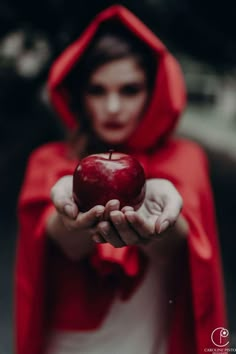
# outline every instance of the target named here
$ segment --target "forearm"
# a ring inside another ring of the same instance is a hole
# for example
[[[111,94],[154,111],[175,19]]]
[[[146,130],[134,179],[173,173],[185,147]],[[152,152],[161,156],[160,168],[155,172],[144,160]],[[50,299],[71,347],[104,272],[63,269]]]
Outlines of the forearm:
[[[178,248],[185,244],[187,239],[189,230],[187,221],[186,221],[184,217],[180,214],[176,221],[174,225],[169,227],[163,234],[160,234],[160,239],[157,239],[158,244],[161,248],[163,252],[175,252],[176,248]]]
[[[167,237],[168,235],[171,239],[173,237],[179,240],[183,240],[187,238],[188,237],[189,229],[188,223],[182,214],[180,214],[176,221],[176,223],[166,231]]]
[[[60,216],[56,210],[47,220],[46,228],[48,237],[53,241],[55,245],[59,246],[62,250],[66,257],[73,261],[78,261],[81,259],[86,257],[93,252],[95,245],[91,238],[87,235],[82,234],[78,234],[78,231],[68,230],[65,226]]]

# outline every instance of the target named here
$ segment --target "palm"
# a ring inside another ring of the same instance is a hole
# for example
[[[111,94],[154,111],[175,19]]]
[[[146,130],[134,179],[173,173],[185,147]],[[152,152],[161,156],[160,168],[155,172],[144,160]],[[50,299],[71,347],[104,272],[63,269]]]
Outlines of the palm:
[[[146,190],[146,194],[144,202],[140,208],[137,212],[142,219],[145,220],[145,223],[148,228],[151,232],[155,232],[156,224],[157,221],[162,214],[165,206],[165,190],[164,192],[165,182],[162,181],[164,180],[149,180],[147,181]]]
[[[146,225],[151,232],[155,232],[155,229],[160,227],[160,224],[166,219],[175,220],[181,209],[181,199],[174,187],[169,181],[162,179],[151,179],[147,181],[146,195],[144,203],[137,212],[137,213],[144,221]]]
[[[159,216],[162,214],[163,208],[163,203],[160,197],[156,195],[155,197],[154,197],[147,192],[146,197],[144,202],[138,211],[138,214],[144,218],[148,223],[150,223],[154,224]]]
[[[146,194],[144,202],[138,211],[140,214],[147,218],[154,217],[155,219],[161,215],[165,205],[165,181],[161,180],[149,180],[147,181],[146,190]]]

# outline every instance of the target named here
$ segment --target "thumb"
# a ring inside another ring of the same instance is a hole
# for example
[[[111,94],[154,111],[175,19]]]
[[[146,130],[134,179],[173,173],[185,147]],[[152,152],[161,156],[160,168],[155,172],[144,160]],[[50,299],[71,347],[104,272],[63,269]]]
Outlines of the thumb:
[[[168,203],[165,207],[161,215],[157,219],[155,227],[157,232],[160,233],[164,232],[168,227],[174,225],[181,211],[181,204],[175,203]]]
[[[78,214],[78,208],[74,201],[73,202],[72,191],[72,187],[70,179],[64,177],[61,179],[52,187],[50,195],[53,203],[58,212],[67,216],[74,219]]]
[[[63,210],[65,215],[72,219],[76,219],[76,218],[78,214],[78,208],[76,204],[71,202],[70,203],[66,203],[64,206]]]
[[[56,198],[54,198],[53,203],[58,212],[67,216],[72,219],[74,219],[77,217],[78,213],[78,208],[76,204],[70,199],[66,197],[61,197],[63,196]]]

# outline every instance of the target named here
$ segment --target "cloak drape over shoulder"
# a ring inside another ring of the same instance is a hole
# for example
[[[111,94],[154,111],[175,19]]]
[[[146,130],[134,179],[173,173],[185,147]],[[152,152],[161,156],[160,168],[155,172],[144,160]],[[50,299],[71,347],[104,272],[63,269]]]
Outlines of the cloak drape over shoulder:
[[[170,180],[182,195],[184,202],[183,214],[189,224],[190,230],[188,235],[186,256],[183,260],[183,272],[174,279],[178,289],[173,306],[173,313],[168,346],[168,354],[202,354],[205,348],[214,348],[211,338],[211,333],[216,327],[226,327],[224,296],[221,265],[211,189],[209,182],[207,161],[204,152],[196,144],[183,139],[170,138],[172,133],[184,108],[186,95],[181,71],[177,62],[157,37],[129,11],[121,6],[115,5],[99,14],[80,37],[64,51],[54,64],[51,71],[48,84],[51,101],[55,109],[67,128],[73,130],[77,125],[77,121],[69,108],[68,97],[64,81],[84,52],[101,24],[114,19],[131,31],[149,46],[158,57],[158,67],[152,101],[139,126],[126,144],[126,152],[135,155],[143,165],[148,178],[158,177]],[[147,262],[145,256],[138,247],[132,246],[116,249],[107,244],[98,244],[92,256],[79,262],[69,261],[47,238],[45,229],[46,219],[54,210],[50,197],[50,189],[60,177],[73,173],[78,161],[69,158],[67,144],[56,142],[39,147],[30,157],[19,200],[19,235],[17,249],[15,281],[16,301],[16,354],[42,354],[50,324],[62,329],[84,330],[97,328],[102,323],[117,291],[124,300],[131,295],[142,279]]]

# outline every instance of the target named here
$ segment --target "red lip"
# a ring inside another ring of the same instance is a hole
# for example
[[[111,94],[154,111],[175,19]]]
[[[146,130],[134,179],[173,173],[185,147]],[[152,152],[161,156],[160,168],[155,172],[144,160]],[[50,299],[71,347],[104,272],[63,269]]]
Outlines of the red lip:
[[[125,125],[120,123],[114,122],[108,122],[104,124],[104,127],[107,129],[114,129],[114,130],[123,128],[124,126]]]

